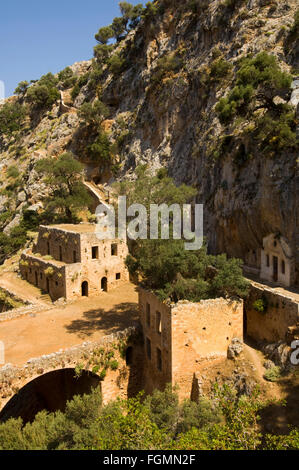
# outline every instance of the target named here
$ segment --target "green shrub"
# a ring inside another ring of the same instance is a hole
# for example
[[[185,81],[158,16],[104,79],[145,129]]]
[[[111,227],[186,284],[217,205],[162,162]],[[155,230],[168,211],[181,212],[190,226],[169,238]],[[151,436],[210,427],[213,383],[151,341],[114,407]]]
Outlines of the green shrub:
[[[40,85],[36,84],[28,89],[27,95],[28,101],[38,108],[42,109],[43,108],[49,108],[61,97],[58,91],[55,87],[49,88],[45,85]]]
[[[100,45],[95,46],[94,49],[94,56],[99,64],[102,65],[107,63],[109,58],[111,54],[114,49],[114,45],[98,44]]]
[[[124,58],[119,54],[114,54],[109,58],[107,62],[109,67],[110,72],[115,75],[119,74],[123,72],[126,64],[126,59]]]
[[[58,78],[61,83],[62,81],[62,84],[64,88],[69,88],[75,85],[77,81],[77,77],[74,76],[74,73],[70,67],[67,67],[58,73]]]
[[[110,39],[112,38],[114,33],[112,27],[110,26],[107,26],[100,28],[98,32],[95,36],[95,38],[100,44],[101,45],[106,45],[109,40]]]
[[[109,113],[109,110],[105,104],[98,100],[93,103],[84,103],[80,108],[78,112],[78,116],[83,123],[88,126],[98,127],[104,119],[108,117]]]
[[[111,145],[107,135],[103,130],[98,136],[93,144],[89,145],[87,149],[88,149],[88,154],[91,158],[92,160],[100,163],[105,166],[109,165],[111,162]]]
[[[41,109],[47,109],[51,108],[54,103],[60,98],[59,92],[56,86],[58,83],[58,78],[54,77],[53,73],[49,73],[43,76],[42,76],[40,80],[29,88],[27,92],[27,98],[29,102],[33,104],[36,108]]]
[[[23,123],[25,119],[27,112],[27,107],[18,103],[5,103],[0,109],[0,133],[10,135],[16,131],[20,131]]]
[[[187,400],[180,402],[176,391],[168,386],[164,392],[157,391],[144,399],[143,394],[127,400],[119,399],[103,405],[100,388],[94,389],[90,395],[76,396],[66,404],[65,412],[48,413],[44,411],[38,413],[33,421],[24,425],[21,419],[11,419],[4,423],[0,423],[0,450],[140,450],[150,450],[154,449],[165,450],[226,450],[299,449],[299,436],[298,429],[293,429],[289,434],[281,436],[262,434],[258,426],[260,411],[270,403],[263,403],[256,392],[247,397],[239,397],[235,391],[226,386],[216,388],[212,399],[200,398],[198,403]],[[80,364],[78,372],[82,371]]]
[[[275,57],[263,52],[254,57],[249,56],[240,61],[237,76],[236,85],[226,98],[222,98],[219,102],[216,107],[220,120],[225,124],[232,121],[233,117],[237,114],[245,115],[253,111],[256,100],[262,102],[265,108],[269,110],[275,109],[276,106],[273,100],[277,95],[281,96],[285,96],[289,90],[293,78],[288,74],[280,70]],[[253,103],[252,109],[248,106]]]
[[[267,297],[263,297],[254,301],[252,305],[253,309],[257,311],[257,312],[264,313],[267,311],[268,306],[268,302],[266,298]]]
[[[29,86],[29,83],[26,81],[21,81],[16,88],[14,92],[15,94],[23,96],[26,92]]]
[[[100,380],[103,381],[105,378],[107,374],[107,370],[104,368],[99,375]]]
[[[19,175],[19,169],[14,165],[10,165],[12,166],[8,167],[6,173],[8,177],[16,179]]]
[[[156,67],[151,77],[152,83],[159,83],[164,76],[172,72],[177,72],[181,69],[183,65],[183,61],[181,57],[175,52],[171,52],[158,59]]]
[[[281,371],[280,367],[276,366],[274,366],[273,368],[267,369],[264,375],[265,380],[272,382],[274,382],[278,381],[281,375]]]
[[[116,360],[112,360],[114,361],[111,361],[109,365],[111,369],[112,370],[114,371],[118,369],[119,365],[118,361]]]
[[[81,88],[87,84],[89,77],[89,73],[85,73],[87,74],[82,75],[77,81],[71,93],[71,97],[73,101],[74,101],[77,96],[79,95]]]
[[[227,61],[223,59],[219,59],[215,61],[214,61],[211,66],[211,71],[210,75],[212,80],[216,81],[220,81],[223,78],[227,77],[230,72],[232,68],[232,65]]]

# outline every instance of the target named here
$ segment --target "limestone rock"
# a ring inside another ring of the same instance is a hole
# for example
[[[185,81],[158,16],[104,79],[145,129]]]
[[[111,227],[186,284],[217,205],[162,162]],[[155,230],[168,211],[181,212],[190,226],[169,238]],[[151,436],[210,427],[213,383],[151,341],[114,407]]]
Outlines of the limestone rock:
[[[275,367],[275,363],[274,362],[270,360],[266,360],[263,365],[264,365],[265,369],[273,369],[271,368]]]
[[[299,78],[295,80],[294,80],[291,86],[293,91],[292,92],[289,104],[297,108],[297,107],[299,103]]]
[[[21,219],[21,215],[19,214],[17,214],[11,222],[5,227],[3,231],[5,234],[9,234],[13,228],[20,224]]]
[[[231,344],[229,345],[227,355],[228,359],[234,359],[238,356],[240,355],[243,350],[243,342],[238,338],[233,338]]]

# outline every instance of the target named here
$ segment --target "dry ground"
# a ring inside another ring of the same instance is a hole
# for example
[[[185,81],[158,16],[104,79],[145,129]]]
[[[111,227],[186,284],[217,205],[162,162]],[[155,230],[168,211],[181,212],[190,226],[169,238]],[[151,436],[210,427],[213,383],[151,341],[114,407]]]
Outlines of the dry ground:
[[[270,382],[264,379],[264,374],[266,370],[263,365],[266,359],[263,353],[251,341],[247,340],[242,354],[234,360],[220,359],[206,363],[201,370],[205,380],[203,391],[205,394],[210,395],[212,385],[216,382],[222,383],[230,380],[238,375],[245,376],[249,381],[253,380],[260,390],[260,397],[262,401],[269,401],[273,402],[261,412],[261,420],[260,425],[263,430],[267,432],[280,433],[289,433],[289,426],[294,426],[299,427],[299,367],[293,369],[293,371],[287,374],[283,374],[277,382]]]
[[[101,293],[98,297],[81,298],[76,301],[60,306],[55,306],[46,311],[28,316],[18,318],[0,323],[0,339],[5,343],[5,362],[17,365],[22,365],[30,359],[78,345],[87,340],[94,341],[98,340],[102,337],[136,324],[138,308],[138,294],[134,285],[127,283],[108,293]]]

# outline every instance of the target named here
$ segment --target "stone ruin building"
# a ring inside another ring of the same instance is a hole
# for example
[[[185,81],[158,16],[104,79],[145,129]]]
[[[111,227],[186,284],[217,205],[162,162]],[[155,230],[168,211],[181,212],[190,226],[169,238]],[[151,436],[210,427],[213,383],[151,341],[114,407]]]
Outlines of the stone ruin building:
[[[245,259],[245,273],[254,275],[262,280],[271,282],[285,287],[289,287],[296,284],[295,262],[295,257],[290,243],[283,237],[276,234],[271,234],[263,238],[263,246],[254,250],[249,250]]]
[[[144,380],[146,393],[150,393],[155,389],[163,389],[169,383],[180,386],[178,392],[181,398],[190,398],[194,379],[201,369],[203,364],[207,361],[219,358],[226,358],[233,339],[243,340],[243,301],[234,301],[221,298],[217,299],[204,300],[200,302],[181,301],[176,304],[169,304],[161,302],[156,295],[143,289],[139,289],[139,311],[144,339]]]
[[[129,275],[125,265],[125,260],[128,253],[127,244],[121,239],[109,240],[101,240],[96,236],[95,225],[91,224],[80,224],[78,225],[66,225],[40,226],[37,243],[33,247],[32,251],[28,250],[21,255],[20,268],[22,277],[39,288],[50,296],[53,301],[62,298],[69,300],[84,296],[96,295],[103,291],[107,291],[116,287],[121,283],[129,280]]]

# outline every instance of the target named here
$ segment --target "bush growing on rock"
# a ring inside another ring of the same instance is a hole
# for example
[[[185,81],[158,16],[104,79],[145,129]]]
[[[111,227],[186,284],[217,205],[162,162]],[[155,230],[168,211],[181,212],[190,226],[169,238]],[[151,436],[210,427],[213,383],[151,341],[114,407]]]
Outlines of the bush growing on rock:
[[[98,127],[104,119],[108,117],[109,113],[109,110],[106,105],[99,100],[94,102],[94,104],[90,103],[85,103],[79,108],[78,115],[81,121],[87,125],[87,126]]]
[[[253,121],[249,132],[249,127],[243,131],[244,138],[248,142],[247,153],[254,153],[257,149],[262,153],[271,156],[286,149],[295,150],[297,145],[296,132],[296,122],[295,111],[287,103],[292,77],[280,69],[276,59],[273,55],[262,52],[253,57],[251,55],[239,61],[239,68],[237,72],[235,86],[227,96],[220,99],[215,107],[222,125],[232,125],[237,116]],[[258,145],[251,149],[252,143],[256,141]]]
[[[103,166],[108,166],[111,162],[111,145],[107,135],[103,130],[98,136],[93,144],[89,145],[88,148],[88,156],[90,156],[92,160],[97,162],[101,164]]]
[[[40,80],[29,88],[26,95],[29,102],[33,104],[36,108],[41,109],[47,109],[51,108],[54,103],[61,97],[57,88],[58,80],[52,73],[49,73],[43,76],[42,76]]]
[[[264,377],[267,381],[274,382],[275,382],[280,379],[281,371],[280,367],[276,366],[275,366],[271,368],[266,370],[266,372],[264,373]]]
[[[78,221],[77,213],[88,206],[90,202],[90,198],[86,189],[83,183],[83,165],[78,161],[69,153],[65,153],[56,160],[49,158],[43,159],[37,162],[35,169],[44,177],[44,182],[48,185],[49,191],[49,196],[45,201],[45,208],[48,220],[51,221],[59,220],[73,223]]]
[[[18,103],[5,103],[0,109],[0,134],[12,135],[13,132],[20,131],[27,114],[27,107]]]
[[[16,88],[14,92],[15,94],[19,95],[24,96],[29,86],[29,83],[26,81],[21,81]]]

